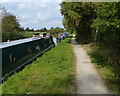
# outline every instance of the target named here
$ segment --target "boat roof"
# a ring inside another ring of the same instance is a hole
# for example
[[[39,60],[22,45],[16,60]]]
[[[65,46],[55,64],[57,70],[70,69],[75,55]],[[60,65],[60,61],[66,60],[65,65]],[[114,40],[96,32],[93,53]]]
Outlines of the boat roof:
[[[16,40],[8,42],[4,42],[0,43],[0,49],[12,46],[24,43],[37,40],[42,38],[34,37],[33,38],[29,38]]]

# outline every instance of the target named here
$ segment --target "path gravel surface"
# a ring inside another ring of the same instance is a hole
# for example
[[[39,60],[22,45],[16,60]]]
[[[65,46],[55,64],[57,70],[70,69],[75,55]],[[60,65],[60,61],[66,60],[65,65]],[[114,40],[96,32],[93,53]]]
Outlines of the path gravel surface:
[[[110,92],[106,86],[105,85],[103,81],[97,72],[96,68],[94,66],[91,62],[90,58],[87,54],[85,50],[79,45],[76,43],[75,38],[72,38],[72,44],[74,51],[74,52],[76,56],[76,68],[77,76],[76,74],[77,90],[77,94],[110,94]]]

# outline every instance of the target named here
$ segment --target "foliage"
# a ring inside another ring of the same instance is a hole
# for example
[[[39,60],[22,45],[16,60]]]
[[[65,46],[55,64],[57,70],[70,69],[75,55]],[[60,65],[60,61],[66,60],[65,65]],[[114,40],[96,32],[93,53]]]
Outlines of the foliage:
[[[25,31],[29,31],[30,29],[27,27],[25,30]]]
[[[21,38],[23,36],[20,34],[21,30],[20,26],[18,22],[18,21],[15,16],[11,15],[7,16],[4,16],[2,19],[2,41],[12,40]]]
[[[43,32],[49,31],[45,28],[43,28],[38,31]]]
[[[25,30],[25,31],[29,31],[34,32],[35,31],[34,28],[31,28],[31,29],[27,27]]]
[[[0,19],[1,19],[5,16],[7,16],[11,14],[12,13],[7,12],[7,10],[3,7],[2,6],[0,3]]]
[[[26,31],[21,34],[23,34],[23,38],[30,38],[34,36],[32,35],[36,32]],[[38,32],[37,31],[37,33],[38,33]]]
[[[112,67],[108,64],[107,60],[104,60],[106,59],[102,56],[101,55],[101,51],[103,51],[99,49],[98,51],[98,48],[100,47],[94,46],[92,45],[94,44],[83,44],[85,45],[81,45],[87,52],[90,56],[92,62],[95,66],[96,67],[99,74],[103,79],[105,82],[105,83],[108,87],[113,93],[113,94],[117,94],[120,95],[119,86],[118,84],[119,80],[116,75],[112,69]]]
[[[65,32],[66,31],[62,28],[58,27],[55,28],[51,27],[52,28],[47,31],[51,34],[51,35],[61,33]]]
[[[75,56],[74,56],[71,44],[69,43],[71,40],[71,38],[68,38],[61,42],[60,43],[59,45],[52,49],[48,52],[43,55],[43,56],[39,58],[31,64],[26,66],[21,72],[17,73],[10,77],[7,81],[2,84],[2,90],[3,94],[26,94],[30,92],[32,93],[30,94],[75,94],[75,73],[75,68],[74,64]]]
[[[97,29],[96,34],[95,41],[97,45],[98,45],[100,50],[104,50],[101,52],[101,56],[103,56],[106,60],[114,69],[114,71],[119,79],[120,79],[120,50],[119,51],[120,47],[120,18],[120,2],[109,2],[105,3],[100,3],[95,6],[97,6],[95,10],[96,14],[97,14],[97,18],[93,20],[95,21],[93,22],[92,26],[96,31]]]
[[[79,2],[62,2],[61,5],[61,13],[64,17],[63,22],[64,27],[68,30],[71,31],[75,31],[77,35],[77,39],[80,40],[81,40],[82,43],[87,42],[93,41],[92,40],[92,29],[90,25],[92,24],[92,19],[95,18],[95,15],[93,10],[94,8],[92,3],[88,3],[84,2],[85,3]]]
[[[65,20],[63,20],[63,24],[67,30],[69,30],[73,29],[77,32],[76,36],[78,41],[83,43],[94,42],[97,47],[98,47],[97,49],[99,53],[100,56],[104,58],[104,59],[112,68],[116,76],[119,80],[118,85],[120,85],[120,47],[120,2],[101,2],[97,3],[93,2],[92,3],[88,2],[62,2],[61,5],[61,14],[64,16]],[[119,92],[120,90],[120,86],[119,87]]]
[[[7,12],[3,7],[0,7],[1,13],[2,13],[2,17],[0,19],[2,19],[2,24],[1,29],[2,27],[2,41],[12,40],[21,38],[22,37],[22,33],[21,33],[24,29],[20,27],[19,22],[16,18],[16,16],[12,15],[12,14]]]

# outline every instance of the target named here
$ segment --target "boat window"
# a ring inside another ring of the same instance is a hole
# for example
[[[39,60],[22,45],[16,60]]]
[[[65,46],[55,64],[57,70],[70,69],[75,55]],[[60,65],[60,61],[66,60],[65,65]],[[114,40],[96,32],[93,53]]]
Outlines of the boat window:
[[[28,47],[28,52],[31,53],[32,51],[31,47]]]
[[[37,43],[36,46],[36,50],[40,50],[40,47]]]
[[[10,61],[13,62],[16,60],[16,59],[14,54],[10,54]]]

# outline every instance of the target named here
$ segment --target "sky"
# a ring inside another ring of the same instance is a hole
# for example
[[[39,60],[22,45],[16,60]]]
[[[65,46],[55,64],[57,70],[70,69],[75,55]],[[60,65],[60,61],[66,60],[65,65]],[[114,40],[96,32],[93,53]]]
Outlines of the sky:
[[[40,29],[46,27],[48,29],[50,29],[52,27],[60,27],[64,28],[62,24],[62,18],[63,18],[60,13],[60,6],[59,4],[63,1],[61,0],[0,0],[0,5],[1,3],[3,7],[4,6],[7,10],[18,18],[19,22],[21,25],[21,27],[28,28],[26,27],[37,29],[35,30]],[[67,2],[74,1],[72,0],[64,0]],[[87,2],[85,1],[91,1],[89,0],[83,0],[83,1]],[[76,1],[81,1],[79,0],[73,0]],[[90,0],[92,1],[94,0]],[[119,1],[120,1],[120,0],[117,0]]]
[[[16,16],[19,21],[19,22],[21,26],[21,27],[28,28],[26,27],[37,29],[35,30],[40,29],[46,27],[48,29],[50,29],[52,27],[62,27],[63,29],[62,20],[63,16],[61,16],[60,11],[60,5],[58,5],[62,2],[59,0],[55,0],[57,1],[51,0],[53,1],[47,0],[19,0],[20,1],[16,0],[2,0],[1,5],[5,7],[5,9],[6,9],[11,13]]]

